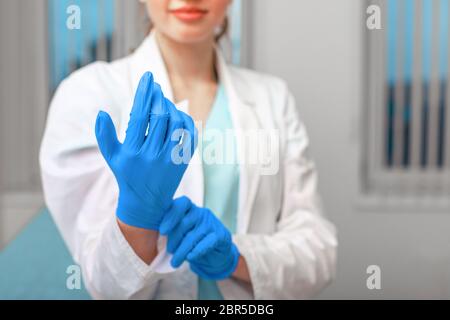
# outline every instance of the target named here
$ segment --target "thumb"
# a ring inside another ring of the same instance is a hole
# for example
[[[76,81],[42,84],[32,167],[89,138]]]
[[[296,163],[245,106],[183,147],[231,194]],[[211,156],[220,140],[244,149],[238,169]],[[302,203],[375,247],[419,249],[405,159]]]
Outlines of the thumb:
[[[118,140],[115,127],[109,114],[103,111],[100,111],[97,116],[95,128],[95,132],[98,145],[101,152],[106,161],[109,162],[116,151],[120,144]]]

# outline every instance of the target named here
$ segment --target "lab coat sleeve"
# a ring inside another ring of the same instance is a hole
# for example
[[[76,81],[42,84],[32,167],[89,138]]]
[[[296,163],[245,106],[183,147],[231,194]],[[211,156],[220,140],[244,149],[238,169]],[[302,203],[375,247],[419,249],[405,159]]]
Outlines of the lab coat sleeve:
[[[46,129],[41,147],[40,160],[42,179],[47,206],[75,261],[81,267],[85,286],[94,299],[148,299],[153,297],[161,274],[154,272],[159,257],[149,266],[139,259],[125,239],[117,225],[115,213],[118,190],[113,176],[97,147],[94,130],[96,116],[100,108],[110,113],[117,129],[120,121],[120,111],[110,108],[114,104],[105,97],[105,88],[99,89],[97,66],[93,66],[73,75],[61,84],[54,97],[49,112]],[[162,251],[158,257],[164,256]]]
[[[334,226],[321,215],[317,190],[317,175],[315,167],[308,155],[309,143],[305,128],[300,120],[292,95],[287,92],[281,119],[283,153],[281,157],[282,162],[283,192],[282,206],[275,232],[267,235],[257,234],[248,234],[236,235],[234,239],[242,255],[246,260],[252,283],[252,298],[259,299],[297,299],[312,298],[331,281],[335,274],[337,242]],[[241,289],[245,289],[244,285],[240,282]],[[252,214],[257,217],[258,212]]]

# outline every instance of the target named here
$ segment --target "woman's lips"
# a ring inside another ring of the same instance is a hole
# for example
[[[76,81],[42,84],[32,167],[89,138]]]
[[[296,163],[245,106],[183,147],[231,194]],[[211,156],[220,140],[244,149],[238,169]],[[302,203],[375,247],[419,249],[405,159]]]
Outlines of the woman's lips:
[[[173,10],[170,10],[170,12],[175,15],[174,16],[183,21],[187,22],[191,22],[196,21],[204,17],[208,12],[207,10],[191,7],[186,7],[184,8],[177,9]]]

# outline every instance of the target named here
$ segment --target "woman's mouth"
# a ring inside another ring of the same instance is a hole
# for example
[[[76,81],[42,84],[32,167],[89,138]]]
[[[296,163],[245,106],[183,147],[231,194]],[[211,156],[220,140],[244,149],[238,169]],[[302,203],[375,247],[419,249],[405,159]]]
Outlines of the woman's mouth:
[[[194,7],[184,7],[176,9],[170,10],[169,11],[169,12],[179,19],[186,22],[193,22],[199,20],[205,16],[208,12],[207,10],[202,9]]]

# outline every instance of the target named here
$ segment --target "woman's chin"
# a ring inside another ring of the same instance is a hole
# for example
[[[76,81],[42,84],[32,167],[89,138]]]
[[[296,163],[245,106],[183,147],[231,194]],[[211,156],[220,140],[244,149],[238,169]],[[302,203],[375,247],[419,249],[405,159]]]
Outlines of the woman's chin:
[[[200,43],[214,38],[214,34],[211,34],[210,28],[204,28],[197,26],[187,26],[183,26],[177,28],[171,32],[167,35],[179,43],[190,44]]]

